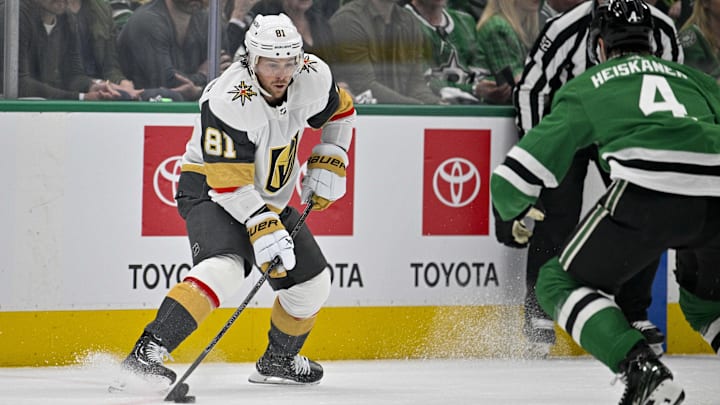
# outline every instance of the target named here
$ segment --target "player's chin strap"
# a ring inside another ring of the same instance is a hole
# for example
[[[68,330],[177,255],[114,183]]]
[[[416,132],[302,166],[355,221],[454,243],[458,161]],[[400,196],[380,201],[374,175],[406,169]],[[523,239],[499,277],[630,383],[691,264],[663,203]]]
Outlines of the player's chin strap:
[[[187,385],[183,383],[217,344],[248,305],[267,279],[271,272],[275,272],[280,263],[280,259],[277,255],[270,263],[267,271],[262,273],[260,278],[250,291],[245,299],[235,311],[221,330],[175,384],[165,397],[164,401],[183,402],[188,390]],[[300,230],[313,207],[314,203],[309,201],[297,222],[290,233],[290,237],[294,238]]]

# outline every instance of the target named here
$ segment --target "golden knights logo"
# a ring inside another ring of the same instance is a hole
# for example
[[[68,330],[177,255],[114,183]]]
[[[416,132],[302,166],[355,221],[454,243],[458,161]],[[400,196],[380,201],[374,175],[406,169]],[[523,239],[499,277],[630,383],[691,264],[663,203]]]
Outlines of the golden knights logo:
[[[268,192],[273,193],[278,191],[291,180],[297,155],[298,145],[299,131],[293,137],[289,145],[269,150],[269,172],[265,187]]]
[[[243,107],[246,101],[251,101],[253,96],[257,96],[257,92],[252,90],[252,85],[246,85],[244,80],[239,85],[235,85],[233,90],[226,92],[231,95],[232,93],[233,97],[231,101],[237,101],[239,98]]]
[[[317,72],[317,70],[315,66],[314,66],[317,62],[318,61],[310,60],[309,56],[305,55],[300,70],[301,73],[304,72],[310,73],[310,71]]]

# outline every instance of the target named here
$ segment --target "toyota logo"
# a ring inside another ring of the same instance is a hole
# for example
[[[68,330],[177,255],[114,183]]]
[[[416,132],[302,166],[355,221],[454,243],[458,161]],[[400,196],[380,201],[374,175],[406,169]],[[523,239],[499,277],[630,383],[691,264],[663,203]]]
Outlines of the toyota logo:
[[[454,157],[446,160],[438,166],[433,176],[433,189],[436,196],[442,203],[450,207],[456,208],[463,207],[473,202],[480,190],[481,183],[481,179],[478,171],[474,164],[468,160],[460,157]],[[449,195],[444,195],[440,188],[440,184],[449,184]]]
[[[176,193],[180,176],[182,161],[182,156],[173,156],[162,161],[156,169],[153,175],[153,188],[156,195],[160,201],[169,206],[176,207],[177,204],[174,198]],[[166,182],[169,182],[170,188],[168,194],[168,187]],[[161,180],[165,180],[162,185],[160,184]]]

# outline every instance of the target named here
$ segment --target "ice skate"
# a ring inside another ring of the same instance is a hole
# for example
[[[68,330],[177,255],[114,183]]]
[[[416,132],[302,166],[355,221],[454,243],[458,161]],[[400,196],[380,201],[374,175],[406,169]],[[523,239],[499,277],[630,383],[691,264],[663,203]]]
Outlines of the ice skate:
[[[307,385],[318,384],[323,376],[323,368],[319,364],[300,355],[290,356],[277,355],[266,352],[256,363],[256,371],[249,377],[249,381],[253,383],[274,384],[303,385]]]
[[[662,363],[648,346],[642,345],[634,349],[620,365],[622,375],[621,379],[625,382],[626,387],[619,405],[653,405],[657,404],[670,405],[677,405],[683,402],[685,395],[683,388],[673,381],[673,376],[669,369]]]
[[[540,318],[532,318],[525,322],[524,332],[527,338],[527,344],[525,349],[524,358],[531,359],[543,359],[548,357],[551,349],[555,343],[556,339],[554,328],[554,324],[552,320]]]
[[[648,320],[638,321],[632,322],[631,326],[635,329],[639,330],[644,336],[649,346],[658,357],[662,356],[664,352],[663,345],[666,337],[658,327]]]
[[[163,365],[164,360],[171,358],[166,348],[155,338],[150,334],[144,333],[137,342],[134,348],[121,365],[123,371],[130,375],[126,375],[111,384],[108,391],[122,391],[128,386],[129,380],[136,378],[144,381],[160,390],[166,389],[174,383],[176,379],[176,373]]]

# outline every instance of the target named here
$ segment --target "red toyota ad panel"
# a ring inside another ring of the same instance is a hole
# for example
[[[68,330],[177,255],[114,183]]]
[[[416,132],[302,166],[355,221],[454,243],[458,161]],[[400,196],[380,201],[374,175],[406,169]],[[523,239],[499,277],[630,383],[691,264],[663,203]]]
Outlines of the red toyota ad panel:
[[[185,145],[190,138],[193,130],[192,126],[146,126],[144,134],[142,224],[142,236],[182,236],[186,235],[185,223],[178,213],[174,198],[177,188],[181,167],[181,158],[185,150]]]
[[[423,219],[422,232],[424,236],[459,235],[489,235],[489,189],[491,146],[491,130],[437,129],[426,129],[424,136],[423,210]]]
[[[350,163],[347,169],[347,191],[344,197],[331,205],[328,209],[308,217],[307,223],[314,235],[319,236],[323,235],[330,236],[349,236],[353,235],[354,180],[355,166],[356,165],[354,147],[354,140],[348,152],[348,156]],[[301,210],[302,208],[300,200],[300,193],[302,176],[307,172],[307,160],[311,154],[312,148],[320,142],[321,131],[306,128],[302,137],[299,149],[298,158],[301,165],[301,175],[296,186],[296,192],[289,204]]]

